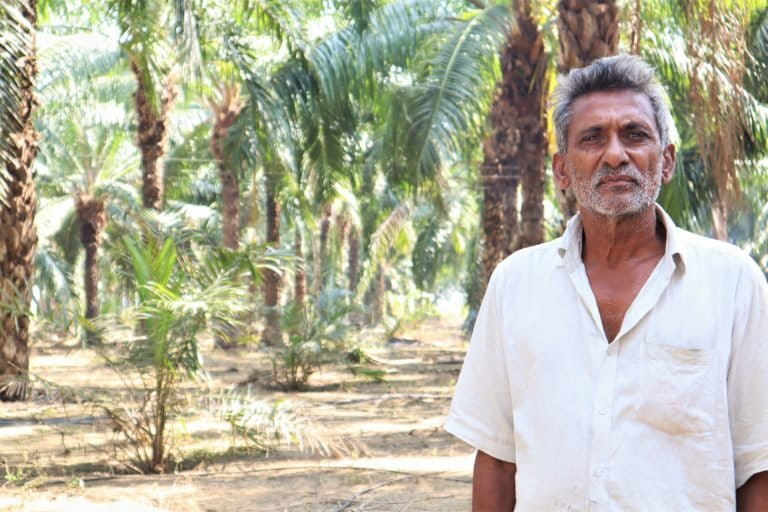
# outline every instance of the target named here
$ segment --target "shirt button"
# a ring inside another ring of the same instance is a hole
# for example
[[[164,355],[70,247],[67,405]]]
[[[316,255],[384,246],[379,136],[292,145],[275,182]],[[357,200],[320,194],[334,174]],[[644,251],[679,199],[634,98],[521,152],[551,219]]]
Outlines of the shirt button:
[[[608,412],[608,410],[606,409],[601,409],[598,411],[600,415],[606,415]]]
[[[598,478],[602,476],[604,472],[602,469],[597,469],[593,472],[593,476],[596,478]]]

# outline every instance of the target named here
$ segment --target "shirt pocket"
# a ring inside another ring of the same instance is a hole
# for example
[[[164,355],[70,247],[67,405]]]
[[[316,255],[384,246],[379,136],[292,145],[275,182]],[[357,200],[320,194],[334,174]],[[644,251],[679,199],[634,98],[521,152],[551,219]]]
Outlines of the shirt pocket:
[[[638,383],[641,388],[638,409],[639,420],[655,429],[674,435],[712,432],[714,425],[715,391],[715,352],[711,350],[681,347],[651,343],[645,343],[641,365],[642,380]]]

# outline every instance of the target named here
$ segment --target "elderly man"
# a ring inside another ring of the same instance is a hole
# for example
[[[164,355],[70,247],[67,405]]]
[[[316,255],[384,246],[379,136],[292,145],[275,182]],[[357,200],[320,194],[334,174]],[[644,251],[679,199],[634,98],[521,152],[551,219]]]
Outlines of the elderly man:
[[[601,59],[562,78],[555,92],[555,121],[558,149],[553,161],[556,186],[574,191],[580,210],[560,239],[514,253],[497,267],[490,280],[459,380],[445,429],[477,448],[472,501],[474,511],[733,511],[768,511],[768,287],[757,265],[738,248],[678,229],[655,201],[661,185],[672,180],[676,149],[669,141],[670,116],[652,69],[638,58],[625,55]]]

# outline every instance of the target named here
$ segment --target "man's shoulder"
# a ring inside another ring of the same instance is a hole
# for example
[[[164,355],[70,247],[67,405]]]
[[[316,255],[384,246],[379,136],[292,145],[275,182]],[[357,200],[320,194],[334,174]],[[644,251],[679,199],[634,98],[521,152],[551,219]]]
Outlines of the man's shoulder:
[[[749,254],[739,247],[729,243],[693,233],[681,228],[676,228],[676,234],[685,252],[684,257],[688,258],[689,262],[703,267],[710,272],[720,269],[741,270],[753,274],[757,273],[762,275],[757,264]]]
[[[561,237],[551,241],[520,249],[506,257],[502,262],[498,264],[494,272],[500,276],[509,277],[523,274],[527,275],[539,269],[545,270],[553,267],[560,259],[559,252]]]

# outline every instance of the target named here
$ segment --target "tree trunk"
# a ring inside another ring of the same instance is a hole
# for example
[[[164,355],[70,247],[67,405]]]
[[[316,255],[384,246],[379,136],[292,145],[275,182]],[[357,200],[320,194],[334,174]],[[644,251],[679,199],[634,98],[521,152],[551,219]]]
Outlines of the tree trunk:
[[[270,269],[266,269],[264,275],[265,326],[262,335],[262,342],[269,346],[277,346],[282,344],[282,332],[280,324],[280,310],[279,312],[281,279],[280,274]],[[277,200],[277,187],[276,178],[268,170],[266,174],[266,209],[267,243],[274,247],[280,244],[280,206]]]
[[[484,141],[483,183],[484,187],[482,272],[485,284],[498,263],[516,249],[543,242],[543,199],[545,179],[544,163],[547,149],[546,129],[543,114],[544,95],[547,89],[545,77],[546,64],[542,37],[525,4],[518,12],[519,33],[511,34],[502,55],[502,79],[489,116],[491,132]],[[520,214],[517,207],[517,187],[520,182],[523,186],[523,203]]]
[[[516,93],[514,97],[517,116],[516,121],[520,142],[513,157],[519,162],[521,173],[522,199],[519,235],[512,251],[544,242],[544,197],[546,178],[545,162],[548,148],[546,121],[544,113],[544,105],[548,87],[546,76],[546,56],[544,52],[543,37],[531,16],[521,17],[520,32],[517,47],[513,47],[514,61],[510,64],[516,75],[514,89]]]
[[[517,195],[518,175],[508,168],[506,175],[502,164],[498,162],[489,148],[488,138],[485,142],[485,158],[483,166],[483,182],[484,189],[482,219],[483,235],[482,267],[483,277],[483,290],[487,283],[493,270],[508,253],[510,232],[517,231],[517,211],[507,207],[507,199]],[[495,110],[491,112],[492,118]]]
[[[131,66],[133,72],[137,80],[137,87],[134,96],[138,125],[137,131],[138,141],[138,146],[142,156],[142,164],[143,182],[142,191],[143,207],[162,211],[164,203],[164,159],[169,131],[168,113],[176,96],[175,86],[169,80],[166,85],[158,112],[152,104],[148,94],[148,85],[142,70],[138,68],[134,62]]]
[[[574,68],[584,67],[594,60],[615,54],[618,46],[619,15],[615,0],[560,0],[558,4],[558,23],[560,50],[558,60],[558,71],[563,74]],[[558,199],[565,218],[571,218],[578,210],[575,196],[569,191],[558,191]]]
[[[83,193],[76,198],[76,205],[77,217],[80,224],[80,240],[85,250],[84,283],[86,306],[85,319],[91,321],[99,315],[98,285],[99,281],[99,262],[98,253],[101,245],[103,232],[106,222],[105,201]],[[91,329],[86,329],[86,342],[91,345],[100,341],[97,333]]]
[[[377,271],[373,285],[373,294],[371,307],[372,309],[372,322],[374,325],[382,322],[385,313],[386,293],[386,281],[383,268],[380,266]]]
[[[29,390],[27,374],[29,363],[29,316],[25,313],[30,304],[30,293],[37,239],[35,224],[36,196],[32,172],[33,163],[37,150],[39,137],[33,126],[33,113],[37,103],[34,91],[34,81],[37,72],[35,42],[37,0],[29,0],[22,8],[22,14],[29,23],[29,29],[23,29],[27,45],[12,45],[4,48],[0,44],[0,55],[11,62],[0,62],[3,67],[21,71],[17,77],[20,84],[21,96],[15,111],[17,115],[17,124],[7,136],[10,142],[7,158],[3,158],[8,176],[7,193],[0,203],[0,401],[22,400],[28,397]],[[2,307],[3,303],[9,304],[9,308]]]
[[[338,243],[333,252],[332,268],[334,279],[337,272],[342,273],[344,268],[344,258],[346,246],[348,242],[348,234],[351,224],[347,217],[341,214],[336,215],[337,237]],[[335,278],[333,283],[336,283]]]
[[[315,274],[314,290],[316,295],[319,295],[322,291],[327,273],[328,265],[328,245],[332,212],[330,204],[323,207],[322,218],[320,225],[319,244],[319,252],[315,261]]]
[[[297,266],[294,278],[294,301],[297,307],[302,311],[305,309],[306,297],[306,271],[304,261],[303,262],[302,237],[300,227],[296,225],[295,232],[295,254],[300,260]]]
[[[350,292],[355,293],[357,289],[358,276],[359,270],[360,244],[360,235],[357,229],[353,226],[349,231],[348,240],[348,266],[347,270],[348,278],[348,288]]]
[[[214,124],[211,141],[211,149],[218,167],[221,181],[223,246],[235,250],[239,247],[240,233],[240,200],[239,179],[237,173],[229,164],[225,158],[225,149],[224,145],[229,131],[236,121],[242,107],[238,90],[236,86],[227,86],[222,88],[221,96],[218,102],[211,101],[210,106],[214,116]]]

